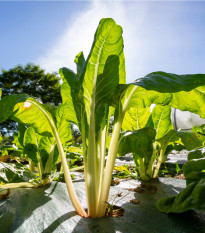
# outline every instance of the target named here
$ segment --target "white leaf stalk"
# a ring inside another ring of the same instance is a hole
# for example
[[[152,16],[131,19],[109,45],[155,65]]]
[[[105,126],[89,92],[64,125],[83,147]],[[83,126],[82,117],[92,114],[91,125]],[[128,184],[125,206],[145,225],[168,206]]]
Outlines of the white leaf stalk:
[[[105,171],[104,171],[102,184],[101,191],[98,204],[97,213],[97,217],[101,217],[104,216],[106,208],[106,204],[108,200],[109,191],[111,183],[112,178],[112,174],[117,154],[119,142],[119,137],[124,116],[130,101],[133,95],[137,88],[137,86],[129,86],[128,89],[123,97],[126,98],[122,106],[121,105],[121,101],[119,101],[119,107],[118,118],[114,126],[112,135],[110,143],[107,161]]]

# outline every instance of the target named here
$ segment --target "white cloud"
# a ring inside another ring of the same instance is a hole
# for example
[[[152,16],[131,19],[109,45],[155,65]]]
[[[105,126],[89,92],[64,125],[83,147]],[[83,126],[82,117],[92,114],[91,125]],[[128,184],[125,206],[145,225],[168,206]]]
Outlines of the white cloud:
[[[93,37],[96,29],[101,18],[110,17],[114,19],[116,23],[122,26],[124,31],[123,35],[124,37],[125,51],[126,63],[127,77],[127,81],[131,82],[136,78],[136,74],[142,73],[143,65],[139,63],[141,59],[137,60],[137,57],[140,58],[140,42],[138,36],[138,32],[141,25],[145,16],[146,8],[147,7],[137,8],[133,12],[132,6],[122,2],[113,3],[111,2],[106,2],[94,1],[90,4],[90,8],[86,11],[81,12],[77,14],[73,15],[72,20],[69,20],[67,28],[65,30],[59,38],[58,42],[51,48],[49,48],[47,53],[40,57],[37,61],[38,64],[49,72],[57,71],[64,66],[74,70],[76,69],[73,61],[75,57],[80,51],[84,52],[85,58],[88,55],[93,41]],[[136,67],[133,71],[132,67]]]
[[[54,45],[48,49],[48,52],[40,57],[36,62],[43,68],[50,72],[57,71],[64,66],[69,68],[75,70],[74,58],[80,51],[84,52],[85,58],[88,55],[92,44],[95,31],[101,18],[110,17],[114,19],[117,24],[121,25],[123,29],[124,45],[127,78],[127,82],[131,82],[138,78],[142,77],[151,72],[160,70],[177,74],[190,73],[204,73],[204,66],[202,60],[204,53],[202,49],[202,42],[205,34],[193,33],[198,31],[202,32],[203,26],[201,18],[197,18],[200,14],[200,5],[187,4],[183,2],[150,2],[116,1],[112,2],[108,1],[96,1],[94,0],[88,3],[89,8],[80,12],[74,12],[71,20],[69,20],[67,27]],[[191,22],[190,18],[196,18],[195,23]]]

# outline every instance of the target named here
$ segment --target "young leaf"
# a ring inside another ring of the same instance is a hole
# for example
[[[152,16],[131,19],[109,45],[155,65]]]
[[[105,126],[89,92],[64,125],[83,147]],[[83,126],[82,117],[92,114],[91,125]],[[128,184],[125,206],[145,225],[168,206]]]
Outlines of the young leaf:
[[[85,60],[83,52],[81,52],[77,55],[76,56],[74,62],[76,63],[77,67],[77,73],[76,75],[78,78],[79,79],[81,75],[83,76],[82,72],[84,71]]]
[[[160,143],[161,148],[160,149],[164,151],[166,151],[167,146],[170,144],[175,142],[179,140],[179,136],[175,130],[171,130],[162,137],[156,140]]]
[[[119,82],[124,83],[125,70],[121,69],[119,70],[118,66],[123,67],[124,65],[123,45],[122,32],[122,28],[115,23],[113,19],[102,19],[97,30],[95,35],[94,40],[91,51],[88,57],[86,69],[83,82],[83,92],[85,104],[85,109],[87,114],[87,118],[90,119],[91,112],[106,99],[109,98],[112,93],[115,89]],[[88,122],[89,126],[92,123]]]

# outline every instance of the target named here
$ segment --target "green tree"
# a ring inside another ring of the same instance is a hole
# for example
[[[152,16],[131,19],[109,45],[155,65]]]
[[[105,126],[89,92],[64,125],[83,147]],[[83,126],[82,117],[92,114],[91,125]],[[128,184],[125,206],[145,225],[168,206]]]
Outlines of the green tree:
[[[36,98],[38,98],[44,103],[52,103],[57,106],[61,103],[60,90],[60,82],[61,78],[57,76],[57,73],[47,73],[42,69],[38,66],[33,64],[28,64],[24,66],[18,65],[13,68],[6,70],[2,69],[2,73],[0,75],[0,87],[2,90],[2,97],[13,94],[18,94],[23,93],[28,94]],[[6,121],[0,125],[0,131],[3,135],[6,133],[11,133],[18,128],[17,127],[16,123],[9,120],[10,121]]]

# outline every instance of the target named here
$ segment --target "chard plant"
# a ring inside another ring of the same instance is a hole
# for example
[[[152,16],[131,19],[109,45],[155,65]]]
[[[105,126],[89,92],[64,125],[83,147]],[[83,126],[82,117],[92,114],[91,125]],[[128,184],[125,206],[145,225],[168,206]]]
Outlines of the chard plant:
[[[186,178],[186,188],[181,191],[178,195],[174,196],[165,197],[159,200],[156,204],[157,209],[162,212],[169,213],[179,213],[184,212],[191,209],[193,210],[197,210],[204,211],[205,209],[205,201],[204,197],[205,189],[205,154],[200,150],[196,150],[194,151],[189,153],[188,156],[188,161],[187,163],[183,165],[183,171]]]
[[[122,155],[129,153],[133,153],[133,157],[138,173],[139,178],[142,180],[148,180],[152,178],[157,178],[161,164],[165,162],[169,153],[177,147],[181,149],[185,149],[189,151],[199,148],[204,147],[205,135],[196,130],[196,127],[192,128],[192,132],[182,131],[183,130],[175,131],[170,118],[171,111],[171,107],[167,105],[164,106],[160,105],[156,105],[151,113],[149,108],[133,108],[126,113],[122,127],[125,131],[121,133],[121,139],[119,145],[118,152]]]
[[[153,103],[161,105],[167,105],[184,110],[188,110],[201,115],[201,117],[205,117],[205,113],[203,109],[199,107],[204,105],[205,75],[200,74],[196,75],[178,75],[161,72],[152,73],[130,84],[125,84],[125,62],[123,48],[122,28],[114,22],[114,19],[102,19],[96,31],[90,53],[85,61],[82,51],[76,56],[75,61],[77,68],[76,73],[69,69],[65,68],[60,69],[60,74],[63,81],[61,88],[62,104],[58,119],[74,123],[78,126],[81,133],[83,146],[84,168],[87,203],[87,213],[82,207],[75,192],[72,182],[60,136],[58,129],[58,120],[55,121],[49,111],[34,99],[24,94],[8,96],[2,99],[0,103],[0,122],[10,118],[26,125],[33,127],[38,134],[48,137],[54,137],[60,154],[63,167],[66,184],[70,198],[78,214],[84,217],[99,217],[104,216],[108,199],[110,185],[119,143],[121,130],[126,111],[130,112],[133,107],[142,108],[148,107]],[[109,145],[108,153],[106,159],[106,145],[109,134],[109,119],[113,114],[114,118],[113,129]]]
[[[14,133],[14,139],[13,143],[15,143],[17,150],[13,152],[13,155],[29,161],[29,167],[31,172],[35,171],[38,173],[35,178],[36,179],[32,179],[30,183],[23,182],[6,184],[6,185],[0,187],[7,187],[11,188],[24,187],[36,187],[48,184],[48,183],[52,182],[53,178],[51,177],[51,173],[56,171],[57,167],[56,168],[56,163],[58,160],[59,154],[55,139],[53,136],[49,136],[42,134],[38,134],[33,127],[27,127],[19,121],[18,128],[18,134]],[[53,116],[54,121],[55,121],[58,128],[58,132],[61,138],[61,143],[64,145],[66,141],[72,140],[72,136],[70,127],[70,123],[66,121],[59,118],[59,112],[62,110],[60,105],[56,112],[53,108],[55,106],[48,106],[47,104],[43,107],[49,109]],[[3,165],[8,167],[6,169],[12,171],[12,167],[9,167],[9,165]],[[48,121],[45,119],[40,119],[46,122]],[[26,107],[30,106],[28,102]],[[33,178],[34,178],[34,175],[29,175]],[[20,180],[17,181],[25,181],[24,179]],[[25,118],[25,115],[21,116]]]
[[[204,150],[198,149],[193,151],[188,154],[188,162],[183,165],[183,172],[186,179],[186,187],[178,195],[174,196],[165,197],[156,202],[156,206],[159,211],[166,213],[179,213],[184,212],[188,210],[194,210],[205,211],[205,200],[204,196],[205,190],[205,155]],[[200,127],[196,126],[192,128],[192,131],[200,134],[201,135],[205,136],[205,124]]]

